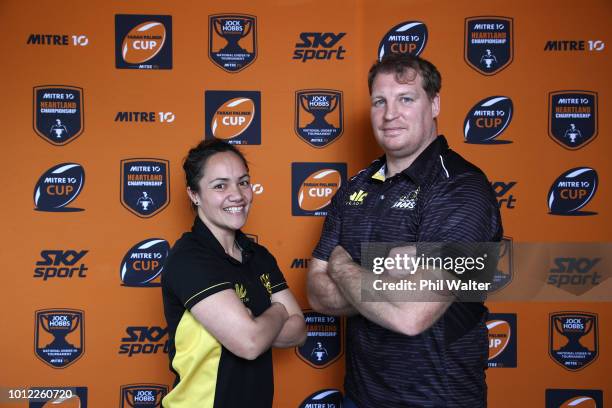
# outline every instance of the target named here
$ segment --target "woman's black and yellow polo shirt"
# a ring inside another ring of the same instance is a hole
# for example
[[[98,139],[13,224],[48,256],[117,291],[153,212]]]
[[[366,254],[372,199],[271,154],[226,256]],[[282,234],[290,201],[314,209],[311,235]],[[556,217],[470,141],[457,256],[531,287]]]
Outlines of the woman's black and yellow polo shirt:
[[[197,216],[192,229],[184,235],[174,244],[162,273],[162,288],[165,316],[168,324],[170,369],[176,374],[174,389],[162,400],[165,408],[252,407],[271,407],[273,396],[272,356],[270,349],[251,362],[233,354],[215,339],[195,318],[190,312],[191,308],[201,300],[222,290],[233,289],[255,317],[261,314],[271,305],[270,298],[272,294],[288,287],[274,257],[263,247],[251,241],[239,230],[235,238],[242,251],[243,263],[227,255],[221,245]],[[224,319],[224,310],[218,310],[219,319]]]

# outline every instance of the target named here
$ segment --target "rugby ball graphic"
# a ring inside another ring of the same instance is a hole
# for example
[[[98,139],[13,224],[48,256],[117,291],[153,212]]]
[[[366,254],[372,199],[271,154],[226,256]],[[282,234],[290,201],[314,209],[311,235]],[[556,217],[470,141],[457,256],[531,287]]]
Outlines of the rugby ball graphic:
[[[560,407],[561,408],[597,408],[596,402],[593,398],[585,396],[577,396],[579,397],[574,397],[564,402]]]
[[[511,328],[509,322],[502,320],[493,320],[487,322],[487,326],[489,339],[489,360],[493,359],[502,353],[510,342],[511,334]]]
[[[555,180],[550,189],[548,195],[548,207],[551,214],[562,215],[572,215],[589,203],[594,196],[598,186],[598,177],[597,173],[594,169],[587,167],[579,167],[568,170]]]
[[[146,286],[159,286],[159,284],[149,283],[160,275],[163,269],[168,254],[170,249],[168,242],[162,239],[153,238],[142,241],[133,246],[126,254],[121,262],[120,273],[121,280],[125,286],[139,287]]]
[[[221,105],[214,114],[211,125],[211,132],[214,137],[220,139],[230,139],[239,135],[249,128],[255,115],[255,105],[254,101],[248,98],[241,97],[230,99]]]
[[[162,49],[166,38],[166,29],[162,23],[154,21],[149,21],[140,24],[129,31],[123,40],[122,47],[122,56],[125,62],[132,64],[139,64],[150,60],[156,56]]]
[[[76,198],[82,190],[84,183],[85,175],[83,167],[79,164],[75,163],[62,163],[51,168],[44,173],[39,179],[35,187],[34,194],[34,202],[36,209],[44,211],[58,211],[66,206]]]
[[[319,210],[329,205],[333,196],[337,192],[341,185],[341,175],[339,171],[331,169],[322,169],[310,175],[303,181],[298,193],[298,203],[300,208],[305,211],[314,211]]]

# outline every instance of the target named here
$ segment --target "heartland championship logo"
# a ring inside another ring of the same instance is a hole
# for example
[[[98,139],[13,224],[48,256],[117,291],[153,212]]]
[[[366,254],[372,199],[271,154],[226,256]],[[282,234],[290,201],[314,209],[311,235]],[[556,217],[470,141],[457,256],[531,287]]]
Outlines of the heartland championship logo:
[[[86,278],[86,272],[89,268],[83,263],[82,258],[90,251],[86,250],[79,251],[73,250],[42,250],[40,253],[41,260],[37,261],[33,277],[36,278],[42,278],[43,281],[54,278],[60,279],[77,277],[82,278]]]
[[[426,45],[428,37],[428,31],[427,27],[423,22],[417,21],[407,21],[399,24],[395,26],[386,33],[381,40],[378,50],[378,60],[380,61],[386,55],[391,53],[400,54],[408,54],[417,56],[422,53]]]
[[[486,324],[488,329],[489,347],[488,368],[504,368],[517,367],[517,321],[516,314],[491,313]]]
[[[594,140],[598,133],[598,97],[596,92],[586,91],[557,91],[549,93],[549,111],[548,134],[553,140],[563,147],[571,150],[575,150],[583,147]]]
[[[603,265],[598,265],[603,259],[599,257],[556,257],[552,260],[553,266],[549,271],[547,284],[560,288],[575,295],[581,295],[585,293],[602,282],[605,275],[600,274],[599,270]]]
[[[560,312],[550,314],[549,327],[549,355],[555,362],[570,371],[577,371],[586,367],[594,361],[598,355],[598,318],[597,314],[585,312]]]
[[[76,199],[82,190],[84,185],[85,175],[83,167],[75,163],[62,163],[51,168],[41,175],[35,186],[34,193],[34,200],[35,210],[39,211],[54,212],[68,212],[83,211],[82,208],[65,207],[70,203]]]
[[[121,161],[121,190],[120,199],[123,206],[131,212],[139,217],[146,218],[152,217],[167,207],[169,203],[169,161],[161,159],[127,159]]]
[[[115,54],[116,68],[121,69],[172,69],[172,17],[168,15],[115,15]]]
[[[299,406],[299,408],[341,408],[343,399],[342,393],[338,390],[334,389],[325,389],[316,392],[307,397]]]
[[[205,91],[205,139],[211,139],[215,138],[224,140],[231,144],[242,145],[261,145],[261,95],[259,91]]]
[[[545,394],[545,408],[604,408],[602,390],[556,389],[546,389]]]
[[[217,14],[209,16],[209,57],[214,64],[229,73],[235,73],[244,69],[254,62],[257,57],[257,20],[255,16],[242,14]]]
[[[54,387],[33,387],[29,389],[29,392],[33,398],[28,398],[29,402],[28,408],[47,408],[51,407],[66,408],[87,408],[87,397],[88,391],[87,387]]]
[[[33,107],[33,123],[34,131],[42,138],[53,145],[60,146],[64,145],[74,140],[82,134],[84,130],[84,113],[83,90],[82,88],[60,85],[46,85],[34,87]]]
[[[343,95],[341,91],[322,89],[304,89],[296,92],[295,109],[295,131],[299,137],[311,146],[319,148],[327,146],[339,138],[343,132]]]
[[[120,408],[146,408],[161,407],[162,400],[168,393],[168,386],[160,384],[153,384],[142,383],[136,384],[122,385],[120,391]]]
[[[509,285],[512,281],[514,273],[514,267],[513,263],[514,259],[513,238],[504,236],[499,245],[499,251],[496,269],[493,275],[490,288],[487,293],[491,294],[496,293]]]
[[[587,167],[577,167],[569,170],[565,172],[555,180],[550,189],[548,195],[548,202],[549,214],[556,215],[566,215],[570,216],[591,215],[597,214],[596,212],[586,211],[578,211],[588,204],[594,196],[597,190],[598,184],[598,177],[597,173],[594,169]]]
[[[343,331],[341,318],[337,317],[324,315],[313,311],[305,311],[304,315],[307,331],[307,338],[305,343],[301,346],[295,348],[296,355],[303,361],[314,368],[325,368],[338,360],[343,353]]]
[[[331,199],[341,186],[346,181],[347,165],[344,163],[292,163],[292,215],[297,216],[327,216],[326,207],[331,203]]]
[[[502,144],[513,143],[510,141],[497,139],[508,127],[512,119],[513,113],[513,104],[510,98],[503,96],[493,96],[480,101],[469,111],[464,122],[464,139],[466,143],[481,144]]]
[[[496,74],[508,66],[513,60],[513,18],[492,16],[494,17],[479,16],[477,17],[470,17],[465,19],[465,31],[464,58],[467,64],[478,72],[484,75],[492,75]]]
[[[125,329],[128,336],[121,338],[118,354],[130,357],[141,354],[146,355],[162,353],[168,353],[169,346],[168,341],[168,329],[157,326],[129,326]]]
[[[168,242],[162,239],[147,239],[136,244],[125,255],[121,263],[120,272],[120,276],[123,286],[134,287],[159,287],[161,284],[159,278],[161,273],[170,249]]]
[[[35,354],[41,361],[54,368],[64,368],[70,365],[80,358],[84,351],[84,311],[73,309],[46,309],[36,311],[35,316],[35,325],[34,342]]]
[[[296,43],[293,58],[291,59],[300,60],[304,63],[310,60],[329,60],[334,59],[343,61],[346,50],[342,45],[336,46],[339,41],[347,34],[342,32],[337,34],[330,32],[303,32],[299,34],[301,42]]]

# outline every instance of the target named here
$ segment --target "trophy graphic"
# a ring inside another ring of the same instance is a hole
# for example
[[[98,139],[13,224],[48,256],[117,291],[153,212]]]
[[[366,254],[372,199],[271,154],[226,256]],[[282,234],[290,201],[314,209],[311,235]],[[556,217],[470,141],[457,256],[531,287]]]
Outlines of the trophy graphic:
[[[570,139],[570,143],[574,143],[576,142],[576,138],[581,137],[581,133],[579,129],[577,129],[576,125],[572,123],[571,123],[569,128],[565,131],[565,136]]]
[[[486,53],[481,57],[481,62],[485,63],[487,69],[490,69],[492,66],[492,64],[497,62],[495,55],[493,55],[490,49],[486,49]]]
[[[579,352],[586,352],[591,351],[586,347],[585,347],[580,343],[580,339],[584,336],[590,333],[594,326],[594,317],[565,315],[567,316],[557,316],[553,317],[554,329],[561,335],[567,338],[568,340],[567,344],[561,347],[558,351],[563,352],[570,352],[574,353]]]
[[[227,41],[227,45],[220,50],[219,53],[226,54],[233,54],[248,53],[250,52],[239,46],[238,42],[249,34],[253,25],[253,21],[245,18],[233,17],[235,18],[220,18],[213,20],[213,26],[216,33]]]
[[[337,94],[332,95],[318,94],[300,94],[299,98],[301,106],[305,111],[311,114],[315,119],[304,128],[309,129],[329,129],[334,127],[325,120],[325,116],[334,111],[338,105],[339,95]]]
[[[328,355],[327,350],[323,347],[321,342],[317,342],[315,347],[312,351],[311,355],[313,355],[316,357],[316,361],[320,362],[324,360],[322,359]]]
[[[124,394],[124,401],[129,407],[140,408],[148,408],[161,407],[162,400],[165,394],[159,387],[135,387],[131,388],[126,388],[123,390]]]
[[[68,349],[74,349],[78,348],[66,341],[66,336],[76,330],[79,326],[81,320],[81,316],[79,313],[71,312],[53,312],[45,314],[38,314],[39,324],[47,333],[51,334],[54,338],[52,342],[45,346],[46,349],[55,349],[59,350]]]

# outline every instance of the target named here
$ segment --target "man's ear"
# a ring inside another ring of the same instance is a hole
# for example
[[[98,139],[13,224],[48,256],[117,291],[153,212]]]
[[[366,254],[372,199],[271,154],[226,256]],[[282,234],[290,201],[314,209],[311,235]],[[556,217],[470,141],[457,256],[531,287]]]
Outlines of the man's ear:
[[[440,111],[440,95],[438,94],[436,94],[432,100],[431,102],[432,104],[432,118],[436,118],[439,115]]]

